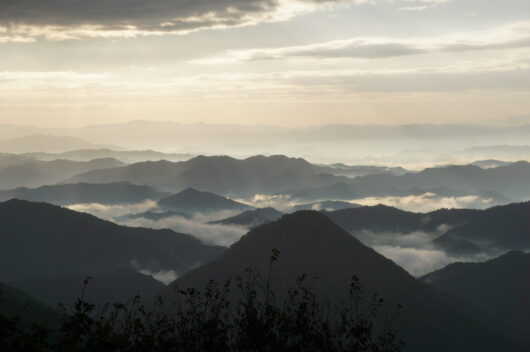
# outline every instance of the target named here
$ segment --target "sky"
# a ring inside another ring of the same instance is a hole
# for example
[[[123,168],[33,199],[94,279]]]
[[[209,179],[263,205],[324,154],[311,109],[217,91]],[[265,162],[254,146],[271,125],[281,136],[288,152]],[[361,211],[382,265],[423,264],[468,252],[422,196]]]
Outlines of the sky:
[[[162,120],[182,123],[259,124],[294,126],[335,123],[388,124],[424,123],[480,123],[494,119],[530,115],[530,2],[526,0],[157,0],[0,0],[0,123],[54,127],[70,127],[141,120]]]

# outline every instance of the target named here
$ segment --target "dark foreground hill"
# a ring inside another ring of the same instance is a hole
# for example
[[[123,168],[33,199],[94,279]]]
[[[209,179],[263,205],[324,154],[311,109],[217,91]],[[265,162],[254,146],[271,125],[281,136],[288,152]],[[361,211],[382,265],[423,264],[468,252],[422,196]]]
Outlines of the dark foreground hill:
[[[19,318],[23,328],[28,328],[33,324],[42,324],[48,326],[56,325],[59,321],[59,316],[58,312],[47,305],[31,296],[27,293],[4,283],[0,283],[0,315],[7,317],[17,317]]]
[[[90,215],[73,211],[44,203],[36,203],[18,200],[11,200],[0,204],[0,280],[9,281],[16,281],[39,276],[54,276],[71,273],[84,273],[91,274],[108,272],[122,267],[129,268],[134,264],[138,268],[154,271],[171,270],[180,274],[199,264],[208,262],[223,252],[225,248],[205,245],[191,236],[168,230],[159,230],[126,227],[102,220]]]
[[[451,294],[468,303],[482,309],[501,321],[530,335],[530,254],[514,251],[482,263],[455,263],[422,277],[422,281],[444,292]]]
[[[505,330],[486,318],[480,311],[471,308],[457,300],[432,288],[411,276],[403,269],[364,245],[335,224],[322,213],[306,211],[288,215],[275,222],[261,226],[251,231],[221,256],[212,262],[190,272],[171,285],[178,288],[204,286],[212,279],[221,282],[228,278],[243,274],[245,267],[254,268],[265,274],[268,272],[270,252],[276,247],[282,253],[273,268],[273,285],[279,287],[293,283],[296,277],[304,273],[317,278],[312,285],[316,293],[339,303],[344,297],[341,293],[347,293],[351,276],[358,275],[368,296],[377,291],[386,301],[385,307],[390,310],[400,302],[404,308],[397,325],[402,337],[407,343],[406,351],[497,351],[501,350],[526,351],[530,345],[515,333]]]

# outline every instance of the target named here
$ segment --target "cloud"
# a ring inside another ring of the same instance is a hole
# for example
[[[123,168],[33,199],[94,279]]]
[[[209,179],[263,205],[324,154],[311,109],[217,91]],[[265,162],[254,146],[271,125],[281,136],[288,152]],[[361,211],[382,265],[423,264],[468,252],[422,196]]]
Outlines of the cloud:
[[[225,246],[229,246],[241,238],[249,230],[245,227],[219,224],[210,224],[207,222],[223,219],[241,213],[237,211],[222,211],[209,214],[195,214],[192,219],[187,219],[177,216],[169,217],[158,220],[153,220],[142,218],[134,219],[130,220],[116,221],[118,217],[129,214],[136,214],[148,211],[156,211],[160,210],[155,201],[148,200],[144,202],[127,205],[112,205],[110,206],[97,203],[76,204],[68,206],[68,208],[75,211],[88,213],[103,219],[114,221],[122,225],[161,229],[171,229],[177,232],[191,235],[208,244]]]
[[[91,0],[0,0],[0,33],[5,32],[3,37],[58,40],[77,39],[88,37],[133,37],[147,35],[184,34],[202,29],[210,29],[252,25],[262,22],[283,21],[330,5],[354,3],[353,0],[185,0]]]
[[[118,222],[121,224],[129,226],[153,228],[168,228],[180,233],[190,234],[207,244],[226,246],[230,246],[242,237],[249,230],[244,227],[219,224],[212,224],[202,223],[195,220],[174,216],[155,221],[142,218],[126,221]]]
[[[320,60],[325,59],[342,59],[346,58],[361,59],[376,59],[423,54],[442,53],[450,53],[468,51],[498,50],[524,48],[530,48],[530,22],[523,21],[483,31],[468,32],[440,37],[399,39],[378,37],[359,37],[314,44],[298,46],[230,51],[223,55],[195,60],[190,62],[200,64],[219,64],[249,61],[267,60],[310,59]]]
[[[142,274],[151,276],[155,279],[167,285],[176,280],[180,275],[176,271],[172,270],[154,270],[146,267],[140,263],[140,261],[133,259],[130,263],[132,267]]]
[[[0,82],[11,81],[23,80],[28,81],[43,81],[48,80],[52,81],[59,80],[71,80],[80,81],[78,80],[93,81],[100,80],[109,78],[110,75],[106,73],[81,73],[70,71],[53,71],[49,72],[27,71],[0,71]]]
[[[450,226],[442,224],[436,232],[431,233],[419,231],[408,233],[394,233],[365,231],[359,231],[353,235],[366,245],[371,247],[379,253],[390,259],[416,277],[421,276],[444,267],[449,264],[456,262],[466,262],[483,261],[496,256],[501,253],[489,254],[481,253],[476,255],[464,257],[448,255],[446,252],[435,247],[432,242],[435,238],[449,230]]]
[[[197,213],[193,214],[193,220],[197,222],[204,223],[206,223],[224,219],[235,216],[241,213],[241,211],[239,210],[230,210],[226,209],[228,210],[222,210],[209,213],[205,214],[206,213]]]
[[[67,206],[69,209],[80,212],[88,213],[100,218],[110,220],[117,217],[128,214],[133,214],[145,212],[153,209],[157,208],[156,202],[152,200],[146,200],[146,202],[123,205],[105,205],[98,203],[90,203],[76,204]]]
[[[163,270],[156,272],[155,272],[148,270],[140,270],[139,272],[145,275],[147,275],[151,276],[158,281],[162,282],[163,284],[168,285],[177,279],[179,276],[175,271],[171,270]]]
[[[413,195],[401,197],[394,196],[384,197],[370,197],[359,199],[350,200],[350,202],[362,205],[373,206],[373,205],[382,204],[395,207],[404,210],[416,212],[428,212],[443,208],[487,208],[495,205],[493,199],[487,198],[483,198],[477,195],[471,195],[456,197],[449,197],[439,196],[433,193],[426,193],[421,195]]]
[[[277,195],[256,194],[252,199],[240,200],[243,202],[251,205],[257,208],[273,207],[278,210],[283,212],[290,211],[297,203],[288,195],[277,194]]]
[[[384,246],[377,246],[373,248],[384,256],[390,259],[406,270],[412,275],[418,277],[442,268],[451,263],[458,261],[457,259],[448,257],[446,253],[440,250],[432,249],[422,249],[402,247]]]

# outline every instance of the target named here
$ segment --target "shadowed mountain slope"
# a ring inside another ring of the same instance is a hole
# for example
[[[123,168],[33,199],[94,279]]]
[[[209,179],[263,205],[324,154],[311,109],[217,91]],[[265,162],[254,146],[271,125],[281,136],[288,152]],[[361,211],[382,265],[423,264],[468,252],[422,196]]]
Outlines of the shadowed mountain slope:
[[[32,324],[43,324],[48,326],[58,324],[59,320],[59,313],[44,303],[38,300],[21,290],[4,283],[0,283],[0,315],[7,317],[18,317],[20,320],[23,328],[30,328]]]
[[[284,216],[278,221],[263,225],[251,231],[221,256],[209,264],[194,270],[175,281],[171,286],[184,287],[203,287],[212,279],[221,282],[228,278],[243,274],[245,267],[258,269],[262,273],[268,273],[268,260],[273,248],[279,249],[281,254],[273,268],[273,285],[280,287],[293,284],[296,277],[304,273],[316,278],[312,286],[318,295],[326,296],[336,302],[345,297],[351,277],[356,274],[360,279],[367,297],[376,291],[386,299],[387,310],[400,302],[404,309],[397,325],[407,345],[406,351],[497,351],[502,348],[521,352],[529,347],[528,341],[521,342],[523,338],[506,331],[487,319],[477,310],[473,309],[415,279],[404,270],[366,246],[335,224],[320,212],[303,211]]]
[[[37,276],[52,276],[71,273],[102,273],[125,267],[133,267],[149,270],[156,273],[162,270],[173,270],[179,275],[200,263],[208,262],[224,251],[223,247],[207,246],[191,236],[177,233],[170,230],[159,230],[126,227],[102,220],[90,215],[73,211],[44,203],[36,203],[18,200],[11,200],[0,204],[0,280],[8,281],[17,281]]]
[[[455,263],[422,277],[422,281],[442,291],[453,295],[466,302],[482,309],[506,324],[519,329],[530,335],[530,255],[523,252],[513,251],[494,259],[480,263]]]

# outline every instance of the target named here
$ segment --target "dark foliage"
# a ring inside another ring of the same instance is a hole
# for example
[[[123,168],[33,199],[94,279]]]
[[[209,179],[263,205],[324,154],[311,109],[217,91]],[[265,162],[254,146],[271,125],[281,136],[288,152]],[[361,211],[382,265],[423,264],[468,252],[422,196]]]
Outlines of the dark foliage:
[[[394,352],[401,351],[403,345],[392,326],[392,319],[381,325],[377,323],[382,300],[375,295],[367,302],[362,301],[363,292],[358,279],[352,277],[347,300],[335,305],[317,298],[310,288],[310,283],[306,276],[300,276],[282,299],[276,295],[271,284],[271,271],[265,276],[248,268],[243,275],[223,284],[212,281],[202,290],[191,288],[175,291],[177,300],[164,301],[161,297],[154,308],[147,310],[137,297],[130,303],[109,305],[99,312],[81,296],[68,314],[65,308],[61,327],[57,332],[40,326],[34,326],[29,332],[20,330],[16,319],[0,317],[0,351],[70,351],[206,351],[330,351]],[[271,267],[279,255],[279,251],[273,251],[270,261]]]

